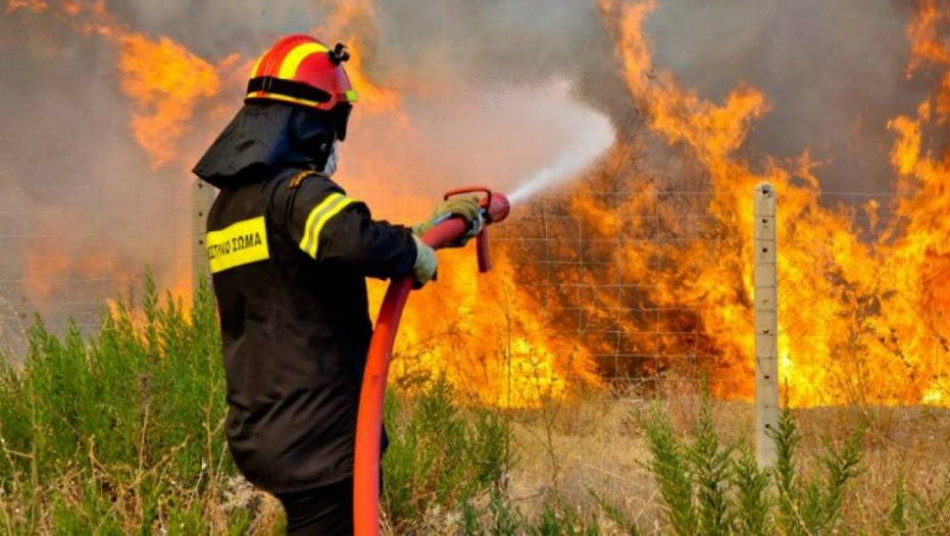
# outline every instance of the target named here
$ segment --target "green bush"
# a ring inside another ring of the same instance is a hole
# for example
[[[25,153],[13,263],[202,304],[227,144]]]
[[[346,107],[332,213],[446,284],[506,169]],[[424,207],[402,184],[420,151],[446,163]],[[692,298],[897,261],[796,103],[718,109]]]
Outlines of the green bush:
[[[49,332],[39,317],[29,331],[29,350],[23,365],[0,364],[0,532],[7,534],[109,534],[282,533],[283,521],[273,504],[241,480],[230,458],[223,435],[225,392],[214,300],[208,288],[199,289],[190,308],[160,297],[150,281],[135,314],[131,303],[121,303],[110,313],[103,313],[100,331],[83,336],[74,325],[60,337]],[[641,422],[651,457],[644,465],[653,474],[660,504],[648,509],[646,526],[593,491],[591,504],[571,504],[550,489],[530,508],[511,499],[506,482],[512,463],[510,422],[500,410],[457,407],[450,385],[438,380],[411,397],[388,396],[386,414],[391,443],[384,460],[383,512],[395,533],[494,535],[698,534],[813,535],[857,532],[942,535],[950,533],[950,479],[928,491],[908,490],[899,479],[888,511],[856,528],[845,524],[849,484],[862,473],[862,429],[858,429],[838,448],[827,443],[816,457],[801,456],[801,434],[787,410],[772,438],[778,449],[777,463],[770,469],[759,469],[750,442],[725,443],[714,425],[710,402],[705,395],[694,428],[683,438],[657,404]]]
[[[437,507],[447,512],[457,508],[477,495],[486,496],[499,484],[508,466],[510,430],[499,414],[482,409],[475,409],[464,413],[455,405],[452,388],[445,380],[438,380],[411,399],[403,402],[394,396],[387,397],[386,420],[391,439],[383,463],[384,481],[383,498],[390,521],[397,533],[401,533],[423,521],[427,511]]]
[[[736,445],[723,445],[713,424],[708,394],[704,393],[698,420],[691,439],[677,438],[667,417],[657,404],[644,424],[652,459],[647,465],[658,485],[670,530],[677,535],[706,534],[713,535],[736,534],[761,535],[772,534],[801,535],[830,534],[838,529],[847,484],[860,474],[862,427],[855,431],[840,449],[828,444],[819,456],[820,474],[805,477],[796,456],[801,437],[789,411],[783,413],[778,428],[772,435],[778,454],[775,466],[767,470],[760,469],[748,441],[743,441]]]
[[[0,371],[0,433],[4,456],[0,457],[0,488],[11,500],[5,502],[1,522],[7,531],[25,531],[125,533],[134,530],[171,529],[176,519],[201,521],[206,502],[216,497],[222,478],[235,473],[221,435],[225,409],[225,394],[213,298],[206,287],[198,291],[188,314],[170,298],[161,306],[154,286],[149,278],[139,316],[132,313],[131,304],[121,302],[112,314],[102,314],[101,330],[87,341],[73,324],[61,338],[50,333],[38,317],[28,334],[29,350],[21,369],[6,365]]]

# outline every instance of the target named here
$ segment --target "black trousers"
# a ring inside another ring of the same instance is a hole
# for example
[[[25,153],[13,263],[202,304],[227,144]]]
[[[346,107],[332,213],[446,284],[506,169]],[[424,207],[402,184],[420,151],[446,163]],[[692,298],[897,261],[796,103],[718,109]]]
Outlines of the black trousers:
[[[305,491],[276,495],[286,511],[288,536],[349,536],[353,534],[353,479],[349,478],[340,482]]]

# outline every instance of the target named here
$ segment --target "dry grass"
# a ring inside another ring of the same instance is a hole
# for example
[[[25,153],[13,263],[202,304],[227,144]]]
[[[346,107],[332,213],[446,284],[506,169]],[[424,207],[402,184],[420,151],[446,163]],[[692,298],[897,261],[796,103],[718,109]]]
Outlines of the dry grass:
[[[32,354],[24,366],[0,367],[0,533],[99,533],[158,532],[180,528],[187,532],[275,534],[282,525],[282,512],[276,500],[242,482],[230,461],[223,438],[224,386],[213,301],[206,289],[196,300],[187,319],[178,307],[159,307],[152,287],[140,326],[129,313],[104,319],[102,332],[84,339],[76,329],[59,339],[38,324],[30,330]],[[402,414],[390,412],[391,437],[413,440],[394,441],[386,460],[388,471],[405,470],[401,481],[386,475],[390,499],[402,490],[402,510],[389,503],[392,526],[420,528],[417,534],[457,533],[473,516],[486,534],[564,534],[550,522],[598,528],[602,534],[618,533],[600,499],[648,533],[667,533],[668,521],[654,476],[646,467],[651,452],[642,419],[656,400],[676,434],[686,436],[698,426],[703,391],[695,381],[674,378],[650,382],[652,391],[639,398],[629,391],[585,391],[567,400],[551,400],[535,410],[457,409],[451,391],[402,403]],[[848,533],[879,533],[887,526],[900,481],[912,503],[928,511],[911,520],[916,528],[929,523],[929,534],[948,534],[950,495],[939,504],[926,499],[949,490],[945,478],[950,452],[950,411],[926,407],[891,408],[853,407],[799,409],[793,413],[803,440],[797,452],[801,474],[817,474],[827,443],[840,446],[857,428],[863,428],[861,475],[847,485],[840,525]],[[711,418],[723,444],[749,437],[755,414],[748,403],[713,401]],[[512,518],[513,531],[495,530],[506,515]]]
[[[528,512],[537,511],[552,491],[578,509],[595,506],[591,491],[621,509],[642,528],[662,526],[662,507],[652,475],[643,467],[649,456],[639,418],[652,402],[603,390],[566,402],[552,402],[544,408],[511,415],[516,461],[510,473],[509,497]],[[863,471],[849,489],[843,513],[843,525],[856,532],[874,533],[885,524],[901,479],[909,492],[933,496],[943,486],[950,456],[950,411],[928,407],[834,407],[802,409],[792,411],[804,439],[800,450],[803,473],[813,471],[826,444],[841,445],[856,428],[865,425]],[[724,442],[732,442],[751,437],[755,411],[750,403],[713,401],[713,418]],[[697,390],[675,389],[662,393],[661,403],[676,430],[685,435],[694,427],[701,398]]]

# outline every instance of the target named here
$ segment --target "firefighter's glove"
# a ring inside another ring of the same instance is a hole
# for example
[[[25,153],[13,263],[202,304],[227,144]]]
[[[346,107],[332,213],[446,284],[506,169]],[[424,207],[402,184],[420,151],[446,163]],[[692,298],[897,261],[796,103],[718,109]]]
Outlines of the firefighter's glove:
[[[454,216],[463,218],[469,223],[469,231],[457,241],[447,247],[462,247],[480,232],[484,224],[481,207],[478,196],[459,196],[450,199],[439,204],[428,221],[417,225],[413,227],[413,233],[417,236],[421,236],[437,223]]]
[[[415,242],[417,251],[415,262],[413,267],[414,283],[414,289],[422,288],[426,283],[435,278],[437,263],[435,252],[431,247],[427,245],[418,237],[414,235],[413,238]]]

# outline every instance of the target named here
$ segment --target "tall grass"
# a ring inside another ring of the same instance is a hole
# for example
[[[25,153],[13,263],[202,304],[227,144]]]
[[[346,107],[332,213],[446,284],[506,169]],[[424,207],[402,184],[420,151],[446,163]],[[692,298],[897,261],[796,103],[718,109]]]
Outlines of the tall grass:
[[[385,457],[383,498],[393,530],[400,535],[411,528],[423,528],[442,512],[457,511],[460,506],[480,496],[487,496],[501,484],[506,469],[510,461],[507,456],[510,430],[500,415],[484,409],[472,410],[464,414],[455,406],[452,388],[443,380],[437,380],[414,399],[406,401],[393,396],[388,397],[386,412],[390,437],[390,445]]]
[[[162,298],[149,281],[140,306],[123,303],[103,315],[99,332],[83,335],[74,325],[61,336],[50,333],[38,318],[28,332],[29,350],[22,365],[0,364],[0,534],[279,534],[283,527],[278,503],[242,480],[229,457],[222,430],[226,406],[214,302],[208,288],[199,289],[189,307]],[[715,425],[711,401],[704,395],[690,430],[679,432],[659,403],[634,421],[650,456],[640,462],[652,477],[654,497],[606,497],[595,488],[586,502],[566,499],[552,485],[535,501],[521,501],[513,491],[509,476],[518,465],[509,414],[493,408],[460,408],[449,384],[436,380],[412,396],[388,396],[386,417],[391,440],[384,462],[384,529],[395,534],[535,535],[658,534],[818,535],[823,534],[950,534],[950,479],[926,491],[907,488],[902,478],[889,493],[891,505],[887,512],[858,526],[848,523],[854,493],[848,490],[864,470],[861,426],[837,445],[828,441],[821,452],[803,452],[799,427],[787,411],[774,435],[779,459],[773,468],[760,469],[748,440],[726,441]]]
[[[84,532],[113,533],[172,531],[196,524],[240,532],[246,528],[247,517],[223,510],[219,498],[228,477],[236,473],[220,435],[225,411],[220,349],[213,299],[206,288],[199,290],[188,312],[171,299],[161,307],[155,287],[149,279],[138,316],[127,302],[120,303],[111,314],[102,313],[101,330],[86,340],[74,325],[61,338],[50,333],[39,318],[28,331],[29,351],[21,370],[5,365],[0,374],[0,486],[5,494],[0,522],[7,532]]]
[[[29,351],[22,366],[0,365],[0,533],[107,534],[279,533],[283,522],[266,509],[262,493],[253,491],[240,477],[231,460],[223,434],[225,390],[214,300],[208,288],[200,288],[188,308],[166,296],[162,301],[149,278],[139,308],[125,301],[101,315],[101,330],[86,337],[73,325],[61,337],[49,332],[39,317],[28,331]],[[398,533],[428,526],[435,512],[461,511],[464,502],[488,498],[501,480],[507,463],[509,430],[500,414],[483,409],[461,410],[454,404],[452,389],[439,380],[412,398],[387,397],[391,444],[384,463],[384,504],[387,523]]]
[[[772,534],[801,535],[830,534],[840,530],[839,521],[847,485],[860,474],[862,429],[858,427],[841,448],[828,445],[818,458],[819,474],[806,475],[801,469],[805,466],[797,456],[801,437],[789,411],[784,412],[772,439],[776,443],[778,455],[775,465],[768,469],[759,469],[748,440],[730,445],[723,445],[714,426],[708,394],[704,393],[697,422],[691,438],[678,438],[664,413],[656,405],[644,425],[653,459],[647,464],[658,484],[670,530],[677,535],[705,534],[714,535],[737,534],[761,535]]]

